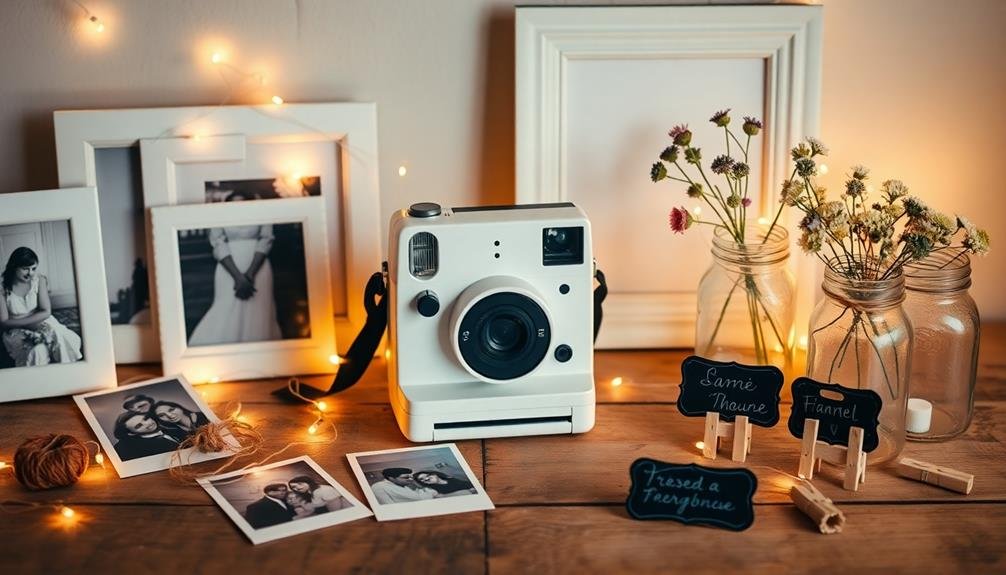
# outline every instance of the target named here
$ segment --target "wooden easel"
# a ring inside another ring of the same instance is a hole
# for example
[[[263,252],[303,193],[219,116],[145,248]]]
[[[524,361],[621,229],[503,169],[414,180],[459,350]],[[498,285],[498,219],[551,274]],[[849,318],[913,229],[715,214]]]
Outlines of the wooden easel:
[[[703,447],[703,455],[710,459],[716,459],[719,446],[720,438],[733,436],[731,460],[743,463],[751,449],[752,427],[747,416],[735,416],[734,423],[721,421],[718,412],[706,412],[705,429]]]
[[[819,472],[822,461],[845,467],[843,487],[847,490],[858,491],[860,483],[865,483],[867,453],[863,451],[864,431],[861,427],[850,427],[848,446],[831,445],[825,442],[817,440],[819,424],[819,420],[807,418],[805,422],[802,439],[799,473],[800,477],[809,480],[813,478],[815,467]]]

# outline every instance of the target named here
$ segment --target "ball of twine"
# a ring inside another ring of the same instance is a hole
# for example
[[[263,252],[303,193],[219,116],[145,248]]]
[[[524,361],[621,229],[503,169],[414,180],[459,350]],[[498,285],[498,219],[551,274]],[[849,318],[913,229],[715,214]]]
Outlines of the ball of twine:
[[[17,481],[29,490],[43,490],[72,485],[76,483],[89,466],[90,453],[85,443],[70,435],[62,434],[51,434],[28,439],[17,448],[14,458],[14,474]]]

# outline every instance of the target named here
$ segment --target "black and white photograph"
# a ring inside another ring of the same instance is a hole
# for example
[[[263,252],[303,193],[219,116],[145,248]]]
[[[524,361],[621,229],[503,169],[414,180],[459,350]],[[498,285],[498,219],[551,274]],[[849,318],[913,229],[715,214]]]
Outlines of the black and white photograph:
[[[264,224],[183,230],[178,231],[178,239],[186,338],[189,347],[310,338],[311,334],[303,228],[301,223]],[[255,199],[246,192],[230,191],[225,202]]]
[[[74,363],[82,361],[85,353],[77,291],[75,262],[69,220],[0,225],[0,261],[3,268],[0,283],[0,341],[0,369]]]
[[[201,479],[198,481],[242,531],[256,544],[310,531],[370,516],[371,512],[307,456]]]
[[[350,464],[379,521],[493,509],[493,504],[454,443],[431,446],[347,454]]]
[[[273,178],[209,181],[205,183],[206,203],[231,201],[236,194],[241,196],[245,199],[279,199],[300,197],[321,196],[321,178],[317,176],[303,176],[299,174],[293,174],[288,176],[280,176]]]
[[[183,442],[206,424],[220,421],[182,376],[172,376],[120,387],[112,390],[79,395],[74,398],[120,476],[124,477],[168,469],[172,456]],[[229,451],[205,454],[189,448],[179,453],[179,461],[183,464],[194,463],[229,456]],[[237,441],[230,437],[232,445],[237,446]]]

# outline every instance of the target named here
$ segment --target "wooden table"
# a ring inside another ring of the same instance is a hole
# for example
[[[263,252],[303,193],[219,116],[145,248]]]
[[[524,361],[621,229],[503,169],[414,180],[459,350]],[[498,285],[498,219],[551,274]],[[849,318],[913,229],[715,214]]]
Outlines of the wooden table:
[[[800,444],[780,425],[768,430],[755,426],[754,448],[747,465],[759,476],[755,525],[742,533],[663,522],[637,522],[628,517],[624,508],[630,462],[644,456],[670,461],[706,463],[693,445],[702,435],[702,419],[681,417],[674,405],[683,351],[600,352],[597,356],[598,407],[596,428],[585,435],[464,441],[458,445],[497,506],[495,511],[382,523],[367,519],[259,546],[252,546],[200,488],[176,483],[165,472],[119,480],[112,469],[91,468],[76,487],[41,493],[23,491],[7,471],[0,471],[0,499],[27,502],[63,501],[74,505],[78,520],[70,524],[48,509],[25,510],[22,504],[7,505],[0,517],[0,573],[297,572],[505,573],[702,571],[831,572],[858,570],[937,573],[1006,571],[1006,325],[990,325],[985,329],[974,421],[966,435],[949,443],[910,443],[903,454],[975,473],[975,487],[969,497],[900,478],[887,469],[871,469],[867,483],[858,494],[841,490],[838,469],[826,467],[814,484],[841,507],[848,519],[843,534],[824,536],[788,501],[791,479],[766,467],[796,472]],[[299,447],[291,455],[308,454],[362,500],[344,453],[406,446],[387,403],[383,362],[375,362],[361,384],[330,401],[340,436],[334,444]],[[211,403],[241,400],[245,413],[268,434],[267,452],[294,440],[305,440],[312,415],[307,407],[278,404],[269,394],[282,380],[211,384],[200,388]],[[53,431],[91,437],[71,399],[63,398],[0,405],[0,459],[10,461],[17,445],[26,438]],[[121,367],[120,380],[155,371],[159,366]],[[615,375],[624,378],[621,387],[610,386]],[[722,457],[711,465],[736,466]]]

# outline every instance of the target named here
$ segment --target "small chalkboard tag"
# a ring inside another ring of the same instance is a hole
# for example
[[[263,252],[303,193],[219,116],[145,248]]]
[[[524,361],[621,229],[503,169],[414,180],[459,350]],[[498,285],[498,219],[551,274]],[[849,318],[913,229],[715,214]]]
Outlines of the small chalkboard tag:
[[[630,468],[631,487],[626,503],[627,512],[635,519],[644,520],[670,519],[687,524],[699,524],[739,531],[745,530],[754,523],[753,497],[757,487],[757,478],[752,472],[744,468],[716,469],[693,464],[673,464],[646,458],[636,459]]]
[[[680,412],[686,416],[703,416],[710,411],[718,413],[721,420],[732,422],[736,416],[748,416],[749,423],[772,428],[780,419],[779,411],[780,393],[784,383],[783,373],[775,366],[748,366],[733,362],[725,363],[690,355],[682,364],[682,381],[677,406]]]
[[[852,389],[836,384],[825,384],[803,377],[794,381],[792,385],[793,407],[788,423],[789,432],[797,438],[802,438],[806,420],[815,419],[819,421],[817,439],[832,445],[848,446],[850,428],[859,427],[864,430],[863,443],[863,451],[870,452],[876,449],[879,444],[878,427],[882,401],[881,397],[874,391],[865,389]]]

